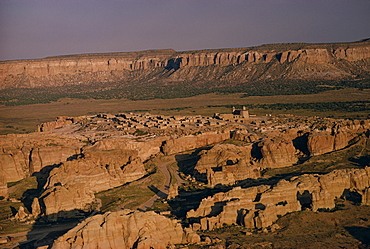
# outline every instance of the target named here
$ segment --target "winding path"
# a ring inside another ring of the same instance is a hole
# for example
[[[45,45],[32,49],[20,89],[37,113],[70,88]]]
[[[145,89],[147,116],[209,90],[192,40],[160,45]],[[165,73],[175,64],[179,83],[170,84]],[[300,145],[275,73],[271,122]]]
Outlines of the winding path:
[[[145,211],[153,205],[155,201],[161,198],[165,199],[168,195],[169,183],[170,185],[171,177],[170,173],[168,170],[167,166],[174,162],[175,161],[171,161],[159,165],[158,167],[161,172],[165,177],[165,179],[162,185],[157,193],[147,201],[141,205],[138,209],[144,211]]]
[[[172,167],[167,167],[170,165],[175,162],[175,160],[171,160],[171,161],[164,163],[160,164],[158,167],[161,172],[165,177],[165,179],[162,185],[157,193],[147,201],[141,205],[138,209],[139,210],[145,211],[153,205],[156,200],[161,199],[166,199],[168,195],[171,179],[171,172],[173,176],[175,176],[177,183],[180,183],[184,181],[178,176],[178,175]]]

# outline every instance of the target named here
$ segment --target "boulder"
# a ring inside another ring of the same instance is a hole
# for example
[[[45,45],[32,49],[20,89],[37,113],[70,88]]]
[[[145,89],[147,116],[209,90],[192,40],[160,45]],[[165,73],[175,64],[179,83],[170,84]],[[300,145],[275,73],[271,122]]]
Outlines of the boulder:
[[[24,221],[28,218],[29,214],[27,213],[26,212],[24,207],[22,206],[20,206],[17,213],[16,213],[14,218],[20,221]]]
[[[35,197],[33,200],[31,207],[32,213],[32,214],[34,217],[38,217],[41,213],[41,209],[40,204],[38,198]]]

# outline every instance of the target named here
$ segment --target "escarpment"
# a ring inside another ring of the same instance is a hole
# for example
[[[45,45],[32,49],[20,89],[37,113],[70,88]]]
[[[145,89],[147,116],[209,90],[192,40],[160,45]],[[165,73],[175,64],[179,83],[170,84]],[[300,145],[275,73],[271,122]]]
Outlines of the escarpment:
[[[98,83],[108,83],[101,88],[118,88],[126,86],[145,85],[170,85],[186,84],[194,86],[206,86],[210,89],[241,84],[253,83],[253,81],[271,81],[280,79],[291,80],[347,80],[368,78],[369,74],[370,43],[365,41],[356,43],[330,44],[275,44],[249,48],[228,49],[193,51],[177,52],[173,50],[158,50],[135,52],[103,54],[93,54],[50,57],[43,59],[12,61],[4,61],[0,63],[0,89],[79,86],[80,87]]]

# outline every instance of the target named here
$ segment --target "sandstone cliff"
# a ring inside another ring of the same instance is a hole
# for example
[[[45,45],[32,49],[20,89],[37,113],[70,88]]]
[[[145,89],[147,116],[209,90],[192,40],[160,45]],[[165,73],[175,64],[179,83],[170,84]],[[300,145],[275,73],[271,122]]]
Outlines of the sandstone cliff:
[[[355,43],[331,44],[275,44],[249,48],[228,49],[193,51],[178,52],[171,50],[161,50],[121,53],[74,55],[32,60],[8,61],[0,62],[0,89],[17,88],[60,87],[77,86],[80,90],[89,85],[99,84],[94,88],[108,90],[125,87],[150,86],[155,88],[159,86],[165,85],[177,88],[185,87],[214,89],[249,84],[253,84],[251,90],[259,87],[253,85],[257,81],[292,80],[314,81],[337,80],[368,79],[370,71],[369,65],[370,51],[370,41],[364,41]],[[138,97],[143,88],[137,91]],[[86,89],[82,91],[93,91]]]
[[[53,249],[76,248],[87,249],[91,248],[98,249],[120,248],[124,249],[134,248],[141,249],[153,248],[160,249],[173,248],[175,244],[190,243],[195,243],[200,241],[200,236],[189,229],[183,228],[178,221],[170,219],[152,212],[143,212],[126,210],[116,212],[108,213],[101,215],[96,215],[87,219],[56,240],[52,247]]]
[[[0,141],[0,175],[4,176],[6,182],[11,182],[18,181],[29,176],[47,166],[53,166],[61,163],[67,161],[68,158],[80,153],[80,149],[85,145],[81,140],[75,137],[70,137],[51,135],[43,135],[36,133],[26,135],[13,135],[1,136]]]

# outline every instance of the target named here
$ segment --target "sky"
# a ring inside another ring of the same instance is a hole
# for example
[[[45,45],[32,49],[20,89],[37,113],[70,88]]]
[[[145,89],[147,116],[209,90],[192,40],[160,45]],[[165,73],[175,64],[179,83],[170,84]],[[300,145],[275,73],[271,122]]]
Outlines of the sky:
[[[174,49],[178,51],[220,48],[231,48],[256,46],[261,44],[303,42],[313,43],[344,42],[356,41],[370,37],[370,0],[0,0],[0,60],[43,58],[49,56],[86,53],[121,52],[154,49]]]

